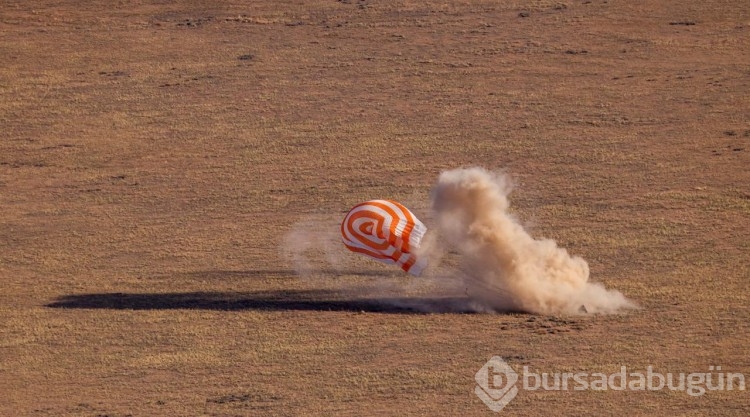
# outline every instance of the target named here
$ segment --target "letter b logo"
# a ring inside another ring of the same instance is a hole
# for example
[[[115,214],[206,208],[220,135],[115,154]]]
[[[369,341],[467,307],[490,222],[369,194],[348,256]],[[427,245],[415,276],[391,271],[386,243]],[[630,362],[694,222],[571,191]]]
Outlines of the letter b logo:
[[[515,385],[518,379],[517,373],[500,357],[494,356],[476,373],[475,378],[477,385],[474,392],[492,411],[499,412],[517,395],[518,389]]]

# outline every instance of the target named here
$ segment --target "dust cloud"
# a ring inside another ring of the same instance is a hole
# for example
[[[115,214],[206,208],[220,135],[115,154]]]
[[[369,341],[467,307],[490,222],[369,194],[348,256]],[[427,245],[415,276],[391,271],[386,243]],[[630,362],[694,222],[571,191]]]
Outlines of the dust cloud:
[[[432,191],[430,208],[423,202],[423,210],[414,211],[429,229],[418,251],[418,257],[427,259],[428,267],[419,278],[408,276],[396,267],[383,265],[359,254],[348,252],[341,242],[340,224],[345,214],[326,216],[311,216],[293,225],[282,241],[287,259],[297,274],[310,284],[318,284],[333,289],[341,296],[350,299],[366,299],[380,304],[426,312],[504,312],[515,311],[544,314],[614,313],[637,306],[619,292],[589,281],[589,266],[584,259],[570,254],[552,239],[534,239],[509,211],[509,196],[513,185],[507,175],[494,173],[481,168],[469,168],[444,171]],[[419,208],[418,202],[410,207]]]
[[[609,313],[636,306],[618,291],[605,289],[601,284],[589,282],[589,266],[584,259],[570,254],[550,239],[534,239],[509,212],[509,195],[512,188],[510,179],[506,175],[492,173],[480,168],[448,170],[441,174],[432,194],[432,211],[441,242],[458,253],[458,268],[469,298],[490,310],[501,311],[521,311],[546,314]],[[437,249],[427,247],[427,257]]]

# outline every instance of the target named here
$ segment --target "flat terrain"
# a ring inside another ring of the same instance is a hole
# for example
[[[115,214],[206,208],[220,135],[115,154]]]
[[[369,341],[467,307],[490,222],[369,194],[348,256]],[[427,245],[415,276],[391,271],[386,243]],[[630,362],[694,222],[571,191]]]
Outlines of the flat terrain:
[[[518,371],[525,365],[540,372],[617,372],[621,368],[679,373],[708,372],[709,365],[750,376],[750,7],[745,1],[359,1],[145,1],[4,0],[0,4],[0,416],[478,415],[494,415],[474,394],[474,375],[491,356],[501,356]],[[592,279],[635,299],[642,309],[622,315],[553,316],[413,311],[411,302],[441,304],[430,291],[398,270],[350,254],[334,240],[339,221],[352,205],[374,197],[401,200],[429,223],[429,192],[441,171],[471,165],[507,172],[516,180],[512,209],[535,237],[548,237],[589,262]],[[748,415],[749,391],[712,391],[697,397],[666,389],[658,391],[522,391],[499,415]]]

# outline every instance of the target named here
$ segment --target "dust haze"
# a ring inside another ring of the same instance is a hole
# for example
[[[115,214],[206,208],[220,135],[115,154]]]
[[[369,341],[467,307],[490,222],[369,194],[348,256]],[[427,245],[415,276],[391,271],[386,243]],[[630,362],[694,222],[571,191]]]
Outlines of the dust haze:
[[[509,211],[512,182],[507,175],[490,172],[480,167],[444,171],[433,188],[427,212],[414,211],[428,229],[417,256],[428,259],[428,266],[421,277],[410,277],[394,266],[384,265],[347,251],[341,242],[339,224],[345,215],[309,217],[295,224],[284,237],[284,249],[297,274],[304,279],[328,279],[325,285],[334,287],[342,296],[382,300],[383,304],[429,312],[497,312],[518,311],[542,314],[613,313],[637,307],[621,293],[589,280],[589,265],[583,258],[569,254],[552,239],[534,239]],[[347,276],[367,275],[367,282],[347,280]],[[331,283],[330,276],[340,277]]]
[[[512,188],[509,178],[505,175],[492,173],[480,168],[471,168],[442,172],[433,191],[432,206],[438,233],[442,235],[441,241],[459,253],[459,269],[469,297],[487,308],[498,311],[516,310],[542,314],[599,312],[608,313],[635,306],[619,292],[605,289],[601,284],[589,282],[589,266],[584,259],[570,254],[550,239],[534,239],[509,212],[509,195]]]

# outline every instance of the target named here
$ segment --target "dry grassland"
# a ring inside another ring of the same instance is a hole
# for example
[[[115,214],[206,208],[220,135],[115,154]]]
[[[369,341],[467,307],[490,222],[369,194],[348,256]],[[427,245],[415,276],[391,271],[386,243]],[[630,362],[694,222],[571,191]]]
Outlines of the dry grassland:
[[[611,372],[652,367],[663,372],[707,372],[710,364],[750,376],[750,7],[744,1],[332,1],[5,1],[0,9],[0,416],[493,415],[474,394],[474,374],[494,354],[516,366],[551,372]],[[593,279],[636,300],[643,309],[623,315],[555,317],[515,314],[419,313],[380,302],[377,297],[400,297],[397,284],[413,288],[412,277],[339,250],[346,268],[334,267],[316,252],[309,254],[308,276],[300,278],[281,246],[288,231],[302,223],[325,235],[354,203],[373,198],[399,199],[428,219],[429,191],[441,171],[463,166],[481,166],[510,173],[518,182],[512,205],[534,236],[549,237],[590,263]],[[715,391],[699,397],[668,391],[521,391],[501,415],[748,415],[748,391]]]

